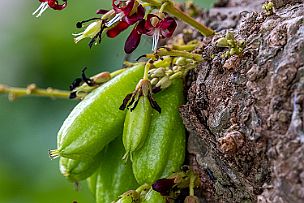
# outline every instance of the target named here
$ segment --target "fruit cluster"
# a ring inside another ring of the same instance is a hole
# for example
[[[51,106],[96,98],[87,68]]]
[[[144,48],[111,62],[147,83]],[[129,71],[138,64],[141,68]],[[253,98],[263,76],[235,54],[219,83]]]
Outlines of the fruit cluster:
[[[174,172],[179,171],[184,161],[185,149],[185,130],[177,108],[184,103],[183,86],[183,78],[189,69],[195,67],[196,62],[190,59],[166,56],[154,61],[150,60],[145,63],[139,62],[127,68],[111,73],[102,73],[87,79],[83,71],[82,78],[76,79],[71,86],[71,95],[82,99],[66,119],[58,133],[56,149],[49,152],[52,158],[60,157],[60,171],[70,181],[77,182],[87,179],[91,190],[95,197],[97,202],[112,202],[123,192],[128,191],[128,197],[135,193],[130,191],[135,190],[140,185],[145,185],[145,189],[150,188],[153,183],[159,179],[170,176]],[[141,193],[135,201],[136,197],[132,197],[133,202],[161,202],[166,200],[158,193],[154,191]],[[151,193],[159,200],[149,201]],[[143,72],[147,73],[147,79],[141,79]],[[158,83],[149,83],[157,78]]]

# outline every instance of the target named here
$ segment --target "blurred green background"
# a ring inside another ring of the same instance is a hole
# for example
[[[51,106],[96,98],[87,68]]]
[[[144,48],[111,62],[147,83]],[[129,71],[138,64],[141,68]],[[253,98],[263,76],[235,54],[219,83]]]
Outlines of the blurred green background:
[[[103,71],[120,68],[124,58],[123,45],[128,33],[128,31],[113,40],[104,38],[101,45],[95,46],[90,50],[87,45],[87,40],[75,45],[71,34],[81,32],[74,27],[76,22],[96,16],[95,11],[100,8],[110,8],[111,0],[69,1],[68,7],[60,12],[49,9],[38,19],[30,14],[39,6],[38,0],[0,0],[0,83],[12,86],[19,86],[24,87],[31,83],[35,83],[40,87],[45,88],[49,86],[61,89],[68,89],[69,84],[76,78],[80,76],[81,70],[84,66],[88,66],[88,74],[91,75]],[[56,148],[56,134],[65,118],[76,104],[76,101],[33,97],[22,97],[13,102],[9,102],[6,95],[0,95],[0,203],[71,203],[75,200],[86,203],[95,201],[88,190],[85,182],[81,184],[80,191],[75,191],[73,184],[68,182],[61,175],[58,169],[58,160],[50,160],[47,150]],[[145,52],[150,52],[150,39],[144,38],[138,50],[133,54],[135,58]],[[195,0],[201,5],[210,6],[211,1]]]

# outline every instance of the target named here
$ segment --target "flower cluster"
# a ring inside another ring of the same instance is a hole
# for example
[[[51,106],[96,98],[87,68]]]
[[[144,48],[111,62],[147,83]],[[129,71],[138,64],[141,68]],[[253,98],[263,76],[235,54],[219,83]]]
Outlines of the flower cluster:
[[[166,14],[162,13],[152,14],[147,14],[145,18],[146,11],[144,7],[136,0],[112,0],[112,5],[113,9],[109,11],[103,10],[102,9],[97,11],[97,14],[102,14],[103,16],[92,23],[84,30],[86,31],[76,34],[74,34],[76,43],[85,38],[90,38],[92,39],[89,44],[90,46],[95,43],[96,39],[101,37],[101,33],[106,29],[106,35],[111,38],[115,38],[117,36],[122,32],[134,24],[134,27],[127,39],[125,43],[124,49],[126,53],[132,53],[136,49],[140,42],[142,34],[152,36],[153,40],[152,46],[152,50],[156,51],[159,39],[167,38],[171,37],[177,25],[176,21],[171,17],[166,17]],[[82,22],[88,22],[87,20]],[[81,25],[76,27],[82,27]]]

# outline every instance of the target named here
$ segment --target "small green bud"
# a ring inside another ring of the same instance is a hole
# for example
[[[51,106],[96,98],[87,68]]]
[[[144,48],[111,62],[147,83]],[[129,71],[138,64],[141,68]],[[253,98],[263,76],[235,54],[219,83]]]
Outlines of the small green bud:
[[[229,52],[230,57],[231,56],[237,53],[237,48],[231,48]]]
[[[170,86],[172,82],[169,78],[170,77],[165,76],[164,77],[160,79],[158,83],[157,82],[156,87],[161,87],[161,89],[164,89]]]
[[[177,57],[175,65],[176,64],[180,66],[186,65],[187,63],[185,58],[183,57]]]
[[[235,41],[235,38],[233,32],[229,32],[229,30],[226,34],[226,39],[229,40]]]
[[[110,80],[111,78],[111,76],[109,72],[103,72],[101,73],[100,73],[92,77],[92,79],[95,83],[99,84],[104,83]]]
[[[163,68],[159,68],[157,69],[153,72],[152,77],[163,77],[165,74],[165,69]]]
[[[235,45],[235,41],[233,40],[227,40],[228,46],[229,47],[234,47]]]
[[[148,71],[148,75],[152,75],[156,69],[154,68],[155,69],[151,69]]]
[[[216,46],[221,47],[229,47],[228,43],[226,38],[221,38],[217,40],[216,45]]]
[[[173,70],[169,69],[167,70],[165,71],[167,72],[165,72],[167,76],[169,76],[173,74],[175,72]]]
[[[153,78],[151,81],[151,85],[154,86],[158,83],[159,79],[157,78]]]
[[[186,59],[187,64],[192,63],[196,62],[192,59]]]
[[[181,70],[183,68],[180,66],[173,66],[173,69],[172,67],[173,72],[177,72]]]
[[[170,76],[169,79],[172,80],[176,78],[180,78],[184,75],[183,74],[180,70],[179,72],[177,72]]]
[[[163,60],[160,59],[156,61],[153,63],[154,67],[158,68],[163,67],[167,67],[171,64],[172,60],[173,59],[169,56],[165,56],[164,55]]]

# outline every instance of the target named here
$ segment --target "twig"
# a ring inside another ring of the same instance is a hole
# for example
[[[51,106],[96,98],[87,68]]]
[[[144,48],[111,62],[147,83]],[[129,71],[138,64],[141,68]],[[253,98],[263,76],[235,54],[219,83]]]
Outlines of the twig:
[[[0,84],[0,94],[8,94],[8,98],[10,101],[14,101],[17,97],[28,96],[32,96],[30,95],[37,96],[54,98],[69,99],[70,92],[62,90],[54,89],[50,87],[46,89],[36,88],[38,87],[34,84],[31,84],[26,87],[27,88],[12,87]]]

